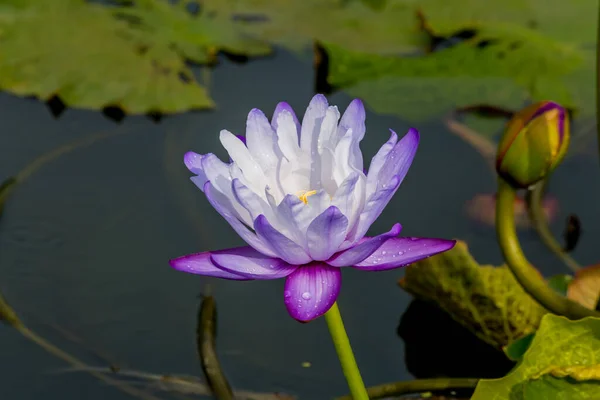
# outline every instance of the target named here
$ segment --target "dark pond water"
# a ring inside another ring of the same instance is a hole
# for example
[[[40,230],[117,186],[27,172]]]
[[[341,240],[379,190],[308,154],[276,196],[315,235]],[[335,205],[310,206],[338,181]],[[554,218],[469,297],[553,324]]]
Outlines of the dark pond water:
[[[328,399],[348,391],[323,319],[300,325],[287,315],[282,299],[282,281],[240,283],[215,280],[176,272],[168,266],[167,259],[195,251],[232,247],[243,243],[209,205],[202,193],[190,182],[182,161],[184,151],[213,152],[226,159],[217,137],[220,128],[242,133],[248,111],[255,106],[270,114],[278,101],[286,100],[301,114],[313,93],[314,74],[310,63],[280,51],[276,57],[238,65],[225,61],[211,73],[211,91],[220,108],[211,112],[197,112],[169,117],[156,124],[143,117],[127,118],[119,125],[94,112],[68,110],[56,121],[41,102],[0,94],[0,179],[11,177],[41,155],[73,141],[103,133],[113,135],[52,160],[35,171],[14,192],[7,205],[0,229],[0,289],[32,329],[91,365],[106,366],[90,349],[103,354],[120,367],[160,374],[178,373],[201,376],[195,350],[195,330],[198,296],[209,282],[219,307],[218,349],[225,371],[235,388],[267,392],[280,391],[311,400]],[[422,144],[407,179],[371,232],[382,232],[399,220],[406,235],[452,237],[467,240],[474,255],[483,263],[502,263],[493,230],[474,223],[464,213],[465,204],[474,194],[494,191],[495,179],[480,156],[436,120],[416,127],[422,132]],[[405,363],[405,354],[411,352],[413,360],[422,358],[397,336],[396,329],[412,298],[396,286],[404,272],[364,273],[347,270],[339,302],[366,384],[412,379],[416,369]],[[1,325],[0,399],[127,399],[131,398],[84,373],[64,371],[67,365],[9,328]],[[595,156],[569,158],[556,173],[549,190],[560,200],[560,212],[553,228],[559,235],[567,213],[576,212],[583,221],[584,234],[574,255],[582,264],[596,263],[600,213],[600,169]],[[367,112],[367,135],[362,145],[367,161],[388,137],[388,127],[404,133],[410,126],[398,119]],[[549,274],[566,271],[545,250],[533,233],[524,233],[522,242],[529,256]],[[428,314],[413,316],[414,332],[427,325],[432,343],[451,343],[446,329],[437,329]],[[437,374],[437,365],[451,365],[455,360],[442,359],[431,353],[423,355],[418,375]],[[345,108],[351,98],[340,91],[330,97],[330,103]],[[55,326],[75,334],[82,343],[68,342]],[[180,398],[170,394],[157,392],[161,398]],[[418,348],[428,350],[427,342]]]

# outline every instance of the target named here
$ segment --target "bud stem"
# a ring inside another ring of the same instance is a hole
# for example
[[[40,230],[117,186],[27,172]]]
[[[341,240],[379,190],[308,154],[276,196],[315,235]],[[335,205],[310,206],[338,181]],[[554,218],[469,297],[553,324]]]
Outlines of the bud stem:
[[[497,239],[501,248],[505,261],[519,283],[529,295],[549,311],[555,314],[564,316],[570,319],[575,320],[587,317],[600,317],[600,312],[589,309],[557,293],[549,287],[534,266],[530,264],[523,252],[517,236],[514,218],[514,203],[516,196],[516,190],[503,180],[499,178],[496,208],[496,225]]]
[[[528,213],[533,225],[544,245],[562,260],[566,266],[575,272],[582,268],[569,254],[565,252],[550,230],[542,208],[542,202],[546,184],[548,177],[545,180],[537,184],[531,189],[527,191],[526,200]]]

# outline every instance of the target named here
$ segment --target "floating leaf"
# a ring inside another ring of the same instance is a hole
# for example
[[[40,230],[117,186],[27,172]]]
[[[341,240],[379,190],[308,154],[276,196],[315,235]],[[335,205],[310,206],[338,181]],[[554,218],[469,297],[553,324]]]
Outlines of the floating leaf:
[[[576,321],[570,321],[563,317],[547,314],[543,318],[535,337],[518,365],[505,378],[489,380],[484,379],[480,381],[471,400],[511,400],[544,399],[569,400],[597,399],[600,392],[600,361],[600,319],[591,317]]]
[[[550,38],[570,42],[574,44],[587,44],[594,43],[596,37],[598,0],[574,0],[567,4],[561,0],[505,0],[501,2],[484,2],[477,0],[461,0],[457,3],[444,0],[419,0],[419,7],[426,16],[429,29],[434,33],[441,36],[448,36],[465,29],[476,29],[498,23],[509,23],[515,27],[531,29]]]
[[[560,79],[584,64],[585,54],[575,48],[549,39],[533,31],[511,25],[497,23],[493,25],[487,25],[476,31],[475,36],[454,46],[425,55],[411,57],[381,56],[353,51],[331,43],[323,44],[329,56],[330,67],[329,84],[347,89],[353,95],[363,97],[375,111],[393,114],[415,122],[471,104],[484,103],[498,107],[513,107],[521,105],[525,99],[550,99],[575,108],[574,99],[567,87]]]
[[[187,9],[189,3],[183,1],[173,4],[166,0],[137,0],[133,3],[123,2],[129,6],[115,8],[115,14],[128,20],[136,33],[136,40],[147,47],[158,43],[166,47],[172,47],[185,58],[196,63],[207,63],[213,61],[217,52],[222,50],[235,55],[254,56],[263,56],[271,52],[271,48],[262,41],[250,37],[242,31],[240,24],[235,22],[228,16],[206,12],[192,13]]]
[[[588,308],[595,309],[600,297],[600,264],[590,266],[577,271],[574,278],[568,286],[567,295],[568,298],[575,301]]]
[[[472,331],[483,340],[499,349],[519,338],[535,331],[545,311],[523,290],[507,267],[481,266],[474,260],[464,242],[459,241],[452,250],[416,263],[407,267],[405,276],[400,282],[401,287],[418,298],[435,302],[457,321]]]
[[[368,52],[372,54],[392,54],[407,53],[422,50],[428,43],[428,36],[420,29],[415,6],[407,1],[355,0],[344,1],[336,0],[243,0],[229,3],[221,0],[206,0],[203,5],[207,10],[233,15],[236,19],[247,20],[247,31],[268,42],[283,45],[294,50],[311,47],[314,40],[338,44],[352,50]]]
[[[125,23],[114,18],[107,7],[87,3],[82,0],[62,0],[49,2],[32,2],[32,6],[19,8],[6,6],[0,9],[0,88],[22,96],[35,95],[44,101],[56,95],[68,106],[80,108],[100,109],[106,106],[118,106],[130,114],[153,112],[179,112],[194,108],[212,107],[213,103],[204,88],[198,85],[191,71],[177,53],[165,46],[155,45],[145,48],[137,48]]]

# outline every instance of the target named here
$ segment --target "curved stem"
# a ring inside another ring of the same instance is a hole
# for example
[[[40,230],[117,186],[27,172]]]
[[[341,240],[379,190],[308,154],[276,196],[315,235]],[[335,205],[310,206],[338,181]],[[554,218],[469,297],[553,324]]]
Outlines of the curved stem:
[[[431,379],[420,379],[416,380],[390,383],[374,386],[367,389],[370,399],[376,399],[407,394],[418,393],[456,389],[464,389],[475,388],[479,380],[475,378],[433,378]],[[352,396],[341,396],[335,400],[351,400]]]
[[[334,345],[350,390],[352,400],[369,400],[369,396],[365,387],[359,370],[346,332],[344,326],[338,306],[336,301],[325,315],[325,319],[327,323]]]
[[[499,178],[496,208],[496,225],[497,239],[501,248],[505,261],[519,283],[527,293],[550,312],[572,319],[579,319],[590,316],[600,317],[600,313],[587,308],[560,295],[548,286],[540,273],[528,261],[522,250],[517,237],[514,219],[514,202],[516,195],[516,190],[503,180]]]
[[[545,180],[527,192],[526,200],[529,217],[532,222],[534,227],[543,243],[547,247],[556,255],[574,272],[582,268],[567,252],[566,254],[559,242],[556,240],[549,227],[543,211],[542,204],[543,197],[547,180]]]

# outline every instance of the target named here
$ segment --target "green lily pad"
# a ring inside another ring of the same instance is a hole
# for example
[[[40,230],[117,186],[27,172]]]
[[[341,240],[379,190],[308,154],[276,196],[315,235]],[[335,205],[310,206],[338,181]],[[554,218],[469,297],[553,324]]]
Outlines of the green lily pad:
[[[499,2],[484,2],[477,0],[460,0],[458,7],[457,2],[449,2],[445,0],[424,0],[419,2],[419,7],[426,16],[429,28],[437,35],[448,36],[460,30],[469,28],[474,29],[492,24],[509,22],[516,27],[527,28],[538,32],[550,38],[577,44],[595,43],[597,23],[598,0],[576,0],[566,3],[560,0],[506,0]]]
[[[412,57],[382,56],[354,51],[332,43],[324,43],[330,66],[328,81],[331,85],[343,88],[353,95],[363,97],[368,105],[378,112],[397,115],[412,122],[417,122],[464,106],[483,103],[502,108],[517,108],[527,99],[551,99],[569,107],[578,108],[570,89],[561,79],[585,64],[586,55],[578,49],[547,38],[534,31],[499,23],[482,27],[475,36],[454,46],[425,55]]]
[[[350,50],[368,52],[372,54],[394,54],[407,53],[422,50],[427,43],[427,35],[419,27],[416,7],[409,1],[361,0],[244,0],[233,2],[225,2],[221,0],[208,0],[203,3],[205,8],[214,12],[244,17],[252,22],[247,23],[246,31],[268,42],[284,46],[295,51],[299,51],[312,45],[315,40],[328,42],[340,45]]]
[[[114,12],[117,16],[128,20],[136,35],[136,40],[147,47],[158,43],[166,47],[172,47],[183,57],[193,62],[202,64],[211,62],[218,51],[222,50],[235,55],[256,56],[263,56],[272,52],[270,46],[260,40],[251,37],[243,31],[241,24],[235,22],[227,15],[205,12],[201,10],[196,15],[187,10],[188,1],[181,1],[174,5],[165,0],[137,0],[133,3],[125,1],[122,2],[129,5],[115,8]]]
[[[600,318],[587,318],[577,321],[570,321],[563,317],[547,314],[543,318],[536,334],[522,359],[515,368],[504,378],[480,381],[471,400],[519,400],[556,399],[560,400],[599,399],[600,388]]]
[[[434,302],[456,320],[486,342],[499,349],[520,338],[536,330],[545,312],[522,288],[506,266],[498,267],[488,265],[480,266],[469,252],[466,244],[460,240],[453,249],[411,265],[405,268],[405,277],[399,282],[402,288],[416,297],[425,300]]]
[[[58,95],[66,105],[77,108],[100,109],[106,106],[119,106],[126,112],[132,114],[155,112],[171,113],[197,108],[209,108],[214,105],[205,89],[199,85],[181,57],[173,50],[158,43],[144,48],[136,44],[126,23],[119,21],[112,16],[109,8],[79,0],[55,0],[51,2],[13,1],[0,7],[0,89],[24,96],[35,96],[45,100]]]

